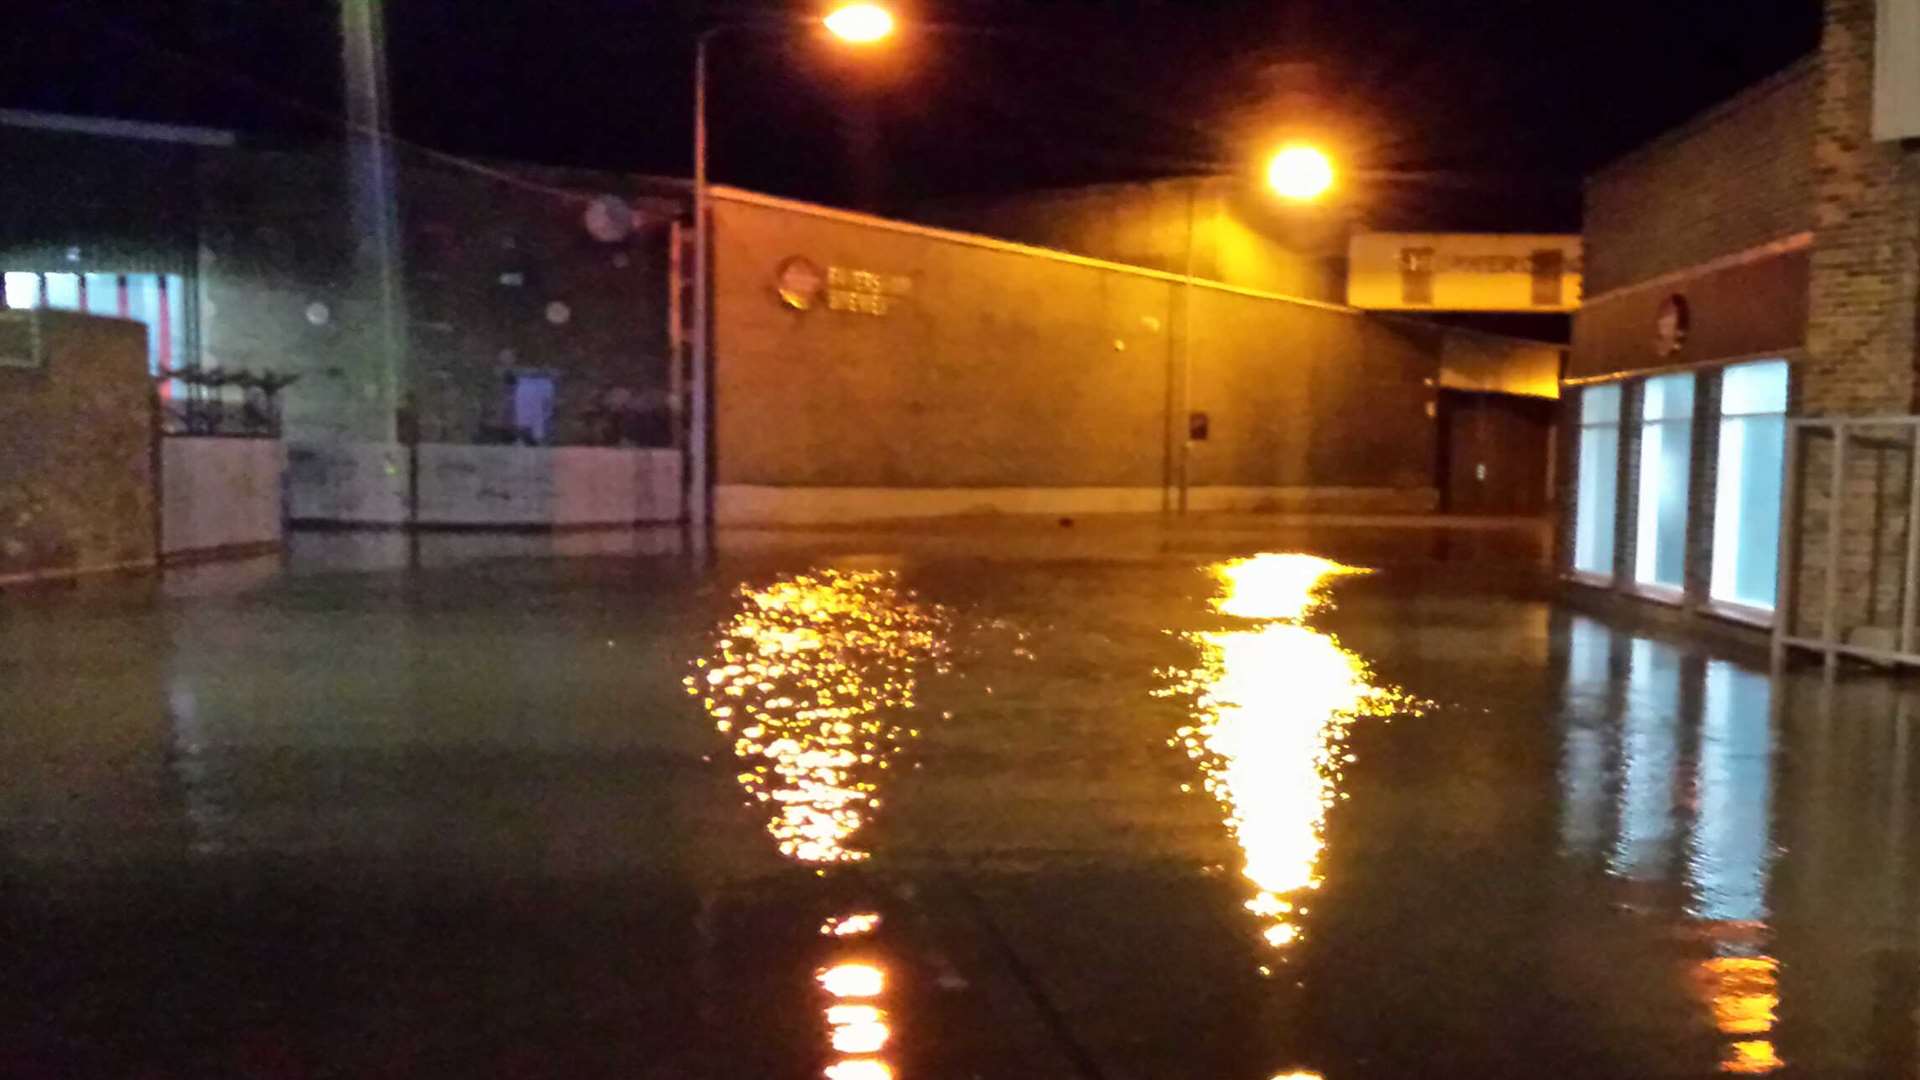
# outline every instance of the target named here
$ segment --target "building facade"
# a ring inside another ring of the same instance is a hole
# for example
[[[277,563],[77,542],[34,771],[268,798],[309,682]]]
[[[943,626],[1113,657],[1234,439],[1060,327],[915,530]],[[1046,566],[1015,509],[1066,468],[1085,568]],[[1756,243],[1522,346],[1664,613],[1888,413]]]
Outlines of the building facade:
[[[1575,580],[1703,612],[1767,623],[1773,606],[1788,389],[1794,365],[1804,360],[1813,217],[1811,142],[1818,67],[1809,59],[1599,171],[1586,185],[1586,299],[1575,317],[1568,376],[1566,505],[1572,510],[1561,557]]]
[[[348,146],[252,147],[225,133],[26,114],[0,114],[0,149],[32,166],[0,177],[0,258],[9,306],[66,309],[140,322],[163,393],[169,372],[271,372],[298,379],[283,391],[289,519],[383,526],[568,526],[672,519],[682,514],[680,452],[711,442],[720,522],[828,521],[990,511],[1059,514],[1196,509],[1538,511],[1546,500],[1547,412],[1503,404],[1516,388],[1536,406],[1557,391],[1559,347],[1353,309],[1318,296],[1339,292],[1284,259],[1232,264],[1227,243],[1194,262],[1143,249],[1136,264],[721,189],[713,202],[712,433],[680,445],[685,299],[686,185],[611,174],[466,162],[394,146],[391,174],[398,230],[391,248],[369,231],[362,158]],[[1286,291],[1248,285],[1268,268]]]
[[[1250,509],[1432,510],[1442,501],[1448,458],[1446,393],[1522,385],[1551,394],[1562,354],[1558,348],[992,238],[723,189],[714,198],[714,440],[716,521],[823,521],[978,512],[1075,513]],[[1460,455],[1497,448],[1492,419],[1458,425]],[[1547,488],[1543,471],[1514,479],[1540,492],[1526,509],[1538,509]],[[1494,470],[1465,467],[1466,476],[1499,482]]]
[[[526,165],[478,165],[396,147],[392,169],[400,232],[392,253],[372,252],[360,225],[345,143],[276,148],[251,146],[227,132],[14,112],[0,114],[0,259],[8,306],[65,309],[134,319],[146,325],[153,370],[269,371],[299,379],[281,394],[289,441],[393,440],[405,425],[423,442],[671,445],[669,233],[684,201],[683,185],[645,178]],[[398,283],[391,339],[376,277],[384,271]],[[620,220],[598,220],[609,204],[622,208]]]
[[[1674,606],[1682,612],[1775,627],[1785,639],[1828,642],[1861,653],[1915,653],[1913,607],[1920,522],[1916,520],[1916,374],[1920,353],[1920,145],[1875,131],[1876,98],[1913,90],[1898,41],[1877,39],[1902,24],[1888,16],[1912,0],[1827,0],[1820,51],[1595,174],[1586,192],[1587,301],[1575,317],[1564,422],[1566,526],[1559,549],[1562,569],[1579,584]]]

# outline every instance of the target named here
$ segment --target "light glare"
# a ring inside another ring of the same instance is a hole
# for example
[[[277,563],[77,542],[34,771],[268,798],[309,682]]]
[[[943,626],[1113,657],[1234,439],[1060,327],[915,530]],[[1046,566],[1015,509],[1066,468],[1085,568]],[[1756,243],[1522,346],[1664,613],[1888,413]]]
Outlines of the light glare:
[[[873,43],[890,36],[894,28],[894,18],[888,10],[876,4],[866,3],[855,3],[840,7],[825,17],[824,22],[829,31],[844,41],[857,44]]]
[[[884,973],[879,969],[868,964],[844,963],[822,971],[818,976],[818,981],[833,996],[843,998],[871,998],[879,995],[884,988]]]
[[[1290,145],[1282,149],[1270,160],[1267,172],[1267,182],[1274,192],[1285,198],[1301,201],[1310,201],[1323,195],[1333,184],[1334,171],[1330,160],[1321,150],[1307,145]]]

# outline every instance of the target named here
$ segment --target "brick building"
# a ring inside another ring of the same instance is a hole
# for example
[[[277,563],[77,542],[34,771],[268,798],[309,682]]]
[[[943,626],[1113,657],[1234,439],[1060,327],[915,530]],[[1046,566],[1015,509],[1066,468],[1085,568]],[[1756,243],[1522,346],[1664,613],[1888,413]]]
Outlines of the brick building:
[[[1828,0],[1819,52],[1595,173],[1586,190],[1587,299],[1575,318],[1565,400],[1563,497],[1569,509],[1559,557],[1571,578],[1584,584],[1671,605],[1682,612],[1774,626],[1781,582],[1790,583],[1782,630],[1860,644],[1899,639],[1898,610],[1909,589],[1898,558],[1909,546],[1914,437],[1911,425],[1840,437],[1849,446],[1837,501],[1828,497],[1836,440],[1805,420],[1914,414],[1920,282],[1920,145],[1874,130],[1874,114],[1894,94],[1913,93],[1900,59],[1915,43],[1887,38],[1876,70],[1876,36],[1881,26],[1873,0]],[[1831,625],[1826,600],[1829,565],[1837,568]]]

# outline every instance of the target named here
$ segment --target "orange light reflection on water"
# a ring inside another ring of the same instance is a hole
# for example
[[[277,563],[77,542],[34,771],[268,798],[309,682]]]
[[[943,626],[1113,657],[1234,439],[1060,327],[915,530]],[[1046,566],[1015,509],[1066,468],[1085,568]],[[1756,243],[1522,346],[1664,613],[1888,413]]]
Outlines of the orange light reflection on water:
[[[1784,1067],[1771,1038],[1755,1038],[1770,1035],[1775,1027],[1779,1003],[1777,959],[1766,955],[1742,956],[1722,955],[1701,960],[1694,978],[1709,1006],[1718,1032],[1734,1038],[1725,1046],[1719,1071],[1738,1074],[1765,1074]]]
[[[1303,624],[1305,616],[1327,605],[1326,585],[1335,577],[1365,572],[1310,555],[1266,554],[1224,563],[1212,568],[1224,591],[1213,603],[1222,614],[1263,621],[1253,629],[1199,632],[1188,636],[1200,652],[1194,669],[1177,674],[1165,693],[1191,699],[1193,723],[1180,728],[1172,742],[1198,764],[1205,789],[1220,805],[1226,827],[1246,857],[1241,873],[1255,888],[1244,907],[1265,923],[1260,936],[1271,948],[1286,948],[1303,937],[1308,895],[1321,885],[1320,859],[1328,810],[1342,795],[1338,789],[1351,758],[1345,735],[1355,719],[1418,711],[1419,706],[1401,692],[1373,684],[1367,666],[1330,636]]]
[[[910,732],[897,722],[898,714],[915,707],[916,664],[943,651],[943,617],[937,608],[919,603],[899,585],[895,572],[823,570],[774,582],[762,588],[740,587],[736,613],[722,627],[713,649],[684,680],[689,693],[699,697],[718,731],[733,737],[733,751],[743,766],[736,779],[751,798],[772,811],[767,827],[783,855],[804,863],[823,864],[863,861],[869,853],[849,842],[879,806],[878,781]]]

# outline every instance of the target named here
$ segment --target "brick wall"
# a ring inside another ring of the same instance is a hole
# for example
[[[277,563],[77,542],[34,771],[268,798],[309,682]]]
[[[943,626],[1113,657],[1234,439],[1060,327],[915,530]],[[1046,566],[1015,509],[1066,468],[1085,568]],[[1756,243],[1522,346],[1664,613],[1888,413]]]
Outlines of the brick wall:
[[[1589,179],[1585,196],[1585,291],[1590,297],[1665,273],[1681,270],[1813,227],[1810,143],[1819,86],[1816,64],[1809,58],[1605,167]]]
[[[1811,269],[1807,359],[1797,374],[1793,412],[1805,416],[1910,414],[1916,409],[1916,367],[1920,354],[1920,146],[1871,141],[1870,120],[1876,11],[1873,0],[1827,0],[1812,156],[1816,240]],[[1867,441],[1850,445],[1838,508],[1827,503],[1832,467],[1832,440],[1809,437],[1801,446],[1808,496],[1798,524],[1801,543],[1789,555],[1803,571],[1792,614],[1799,629],[1812,632],[1822,626],[1830,515],[1840,514],[1839,632],[1858,639],[1867,627],[1886,632],[1897,619],[1906,528],[1907,450],[1893,446],[1894,431],[1878,431]]]
[[[61,312],[42,312],[43,363],[37,368],[0,367],[0,537],[0,580],[62,575],[118,567],[145,566],[154,563],[157,528],[154,499],[151,388],[146,373],[144,330],[137,323]]]
[[[1906,413],[1915,407],[1916,298],[1920,296],[1920,268],[1915,240],[1920,234],[1920,146],[1872,142],[1869,131],[1875,10],[1874,0],[1829,0],[1821,54],[1822,72],[1814,141],[1816,246],[1813,259],[1808,347],[1810,355],[1796,404],[1804,415]]]

